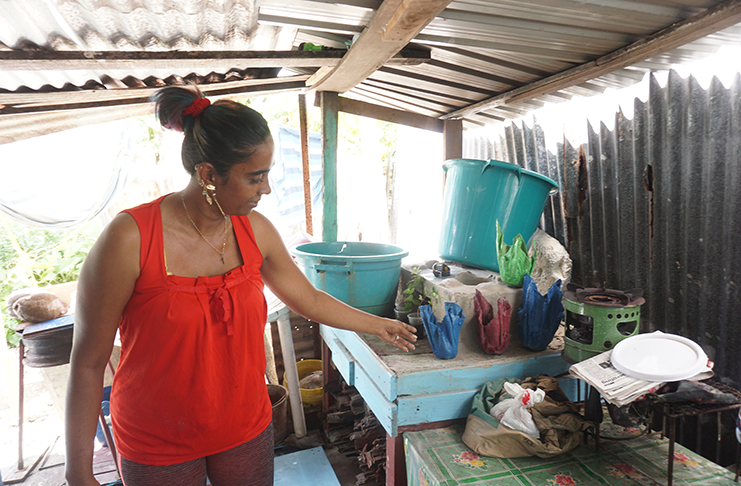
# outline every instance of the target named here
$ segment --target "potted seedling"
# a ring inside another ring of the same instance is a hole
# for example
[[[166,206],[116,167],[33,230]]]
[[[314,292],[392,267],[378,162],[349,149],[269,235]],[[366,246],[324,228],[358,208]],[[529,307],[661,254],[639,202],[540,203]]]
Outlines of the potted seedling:
[[[419,267],[413,267],[411,274],[411,278],[400,293],[400,298],[395,311],[397,319],[404,321],[417,328],[417,333],[418,337],[424,337],[424,328],[422,320],[418,310],[420,305],[430,304],[434,306],[438,303],[440,298],[435,288],[430,286],[429,288],[425,286],[425,278],[421,275],[421,271]]]

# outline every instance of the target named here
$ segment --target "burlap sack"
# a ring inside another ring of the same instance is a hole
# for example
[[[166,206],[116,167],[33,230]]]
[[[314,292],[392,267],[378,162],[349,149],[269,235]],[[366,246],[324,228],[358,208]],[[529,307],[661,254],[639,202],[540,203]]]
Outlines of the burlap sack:
[[[494,405],[499,402],[503,387],[504,379],[487,382],[475,396],[462,439],[465,444],[478,454],[484,456],[503,458],[526,457],[530,456],[549,457],[571,450],[579,444],[581,437],[580,432],[594,425],[582,417],[573,403],[566,401],[556,401],[551,397],[566,398],[555,379],[548,377],[538,377],[534,379],[528,379],[519,384],[525,388],[537,385],[546,390],[547,398],[530,409],[541,436],[539,440],[501,424],[489,412]]]

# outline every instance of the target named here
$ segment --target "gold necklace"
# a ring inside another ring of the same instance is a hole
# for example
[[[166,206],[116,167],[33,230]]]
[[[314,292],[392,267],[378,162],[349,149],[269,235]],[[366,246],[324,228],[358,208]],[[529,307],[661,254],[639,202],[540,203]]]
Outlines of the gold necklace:
[[[191,217],[189,213],[186,205],[184,199],[182,191],[180,194],[182,203],[187,216],[189,220],[198,233],[211,248],[219,254],[221,258],[222,264],[225,264],[225,248],[227,240],[228,224],[228,218],[223,212],[225,229],[224,230],[224,237],[221,252],[213,245],[211,243],[201,231]]]

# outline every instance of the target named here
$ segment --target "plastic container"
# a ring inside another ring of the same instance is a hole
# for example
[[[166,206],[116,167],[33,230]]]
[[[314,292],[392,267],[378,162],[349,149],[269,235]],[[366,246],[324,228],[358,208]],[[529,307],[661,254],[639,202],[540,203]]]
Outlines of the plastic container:
[[[514,164],[493,160],[451,159],[442,166],[447,173],[439,245],[439,253],[444,259],[498,272],[496,236],[496,221],[501,225],[505,243],[511,245],[519,233],[527,243],[535,231],[540,220],[547,197],[557,192],[558,186],[553,180]]]
[[[110,405],[111,385],[103,387],[103,392],[101,404],[101,409],[107,420],[110,416]],[[96,438],[99,443],[108,448],[108,445],[105,433],[99,419],[98,421],[96,433]],[[111,426],[108,426],[110,432],[112,438],[112,430]]]
[[[307,359],[296,362],[298,377],[299,381],[314,371],[322,371],[322,360]],[[321,404],[323,399],[323,387],[310,389],[300,388],[300,393],[304,407]],[[286,376],[284,372],[283,379],[283,385],[286,389],[288,388]]]
[[[401,259],[409,253],[398,246],[369,242],[314,242],[300,245],[291,251],[299,266],[313,285],[349,305],[372,314],[388,317],[393,316],[394,303],[400,274]]]
[[[611,362],[616,369],[629,376],[650,382],[667,382],[678,381],[691,378],[704,370],[708,364],[708,357],[701,347],[696,343],[682,336],[656,331],[652,333],[639,334],[620,341],[614,348],[611,355]]]

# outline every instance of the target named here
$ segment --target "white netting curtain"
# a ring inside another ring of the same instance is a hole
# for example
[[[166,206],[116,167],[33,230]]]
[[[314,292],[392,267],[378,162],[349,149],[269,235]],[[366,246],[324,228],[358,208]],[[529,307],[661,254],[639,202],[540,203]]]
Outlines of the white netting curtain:
[[[128,120],[112,122],[76,128],[7,144],[0,145],[0,211],[17,221],[27,225],[49,229],[61,229],[73,227],[93,218],[106,208],[125,184],[128,170],[134,152],[133,147],[142,136],[136,133],[140,127]]]

